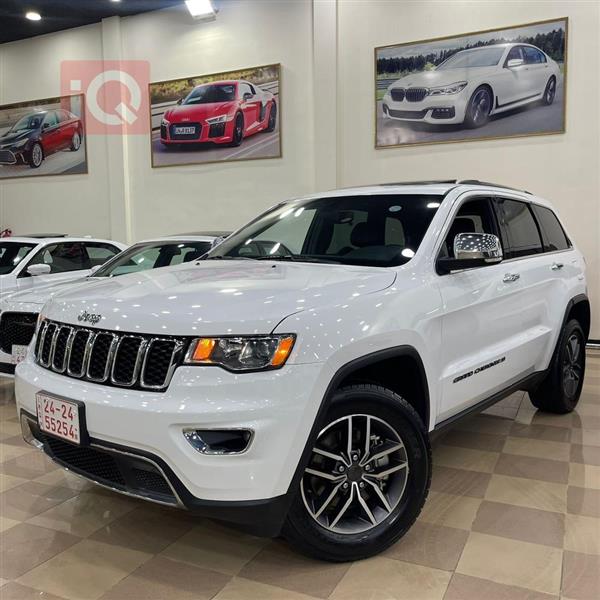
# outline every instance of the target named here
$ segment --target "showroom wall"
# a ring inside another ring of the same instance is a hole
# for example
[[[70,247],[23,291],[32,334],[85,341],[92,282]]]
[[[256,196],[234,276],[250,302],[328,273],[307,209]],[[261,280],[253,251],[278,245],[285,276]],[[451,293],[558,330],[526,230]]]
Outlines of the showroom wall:
[[[282,66],[282,159],[276,159],[152,169],[150,163],[150,139],[148,135],[119,140],[112,136],[90,136],[88,142],[90,174],[0,182],[0,223],[17,231],[51,229],[108,236],[131,241],[153,235],[214,228],[233,228],[281,198],[355,184],[437,178],[479,178],[527,189],[552,199],[586,256],[595,308],[593,336],[600,339],[600,219],[599,110],[600,50],[597,32],[600,24],[599,3],[586,1],[556,2],[445,1],[309,0],[267,1],[223,1],[215,23],[193,22],[185,10],[177,8],[125,18],[0,46],[0,104],[59,95],[59,61],[67,59],[149,59],[153,81],[279,62]],[[383,149],[374,149],[373,47],[565,16],[569,17],[567,133],[559,135]]]

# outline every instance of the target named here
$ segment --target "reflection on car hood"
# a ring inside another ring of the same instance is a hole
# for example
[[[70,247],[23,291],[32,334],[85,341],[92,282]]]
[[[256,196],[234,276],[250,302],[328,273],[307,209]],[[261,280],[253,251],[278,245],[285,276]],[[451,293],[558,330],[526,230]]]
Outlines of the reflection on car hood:
[[[30,289],[24,290],[12,289],[0,295],[0,310],[20,310],[28,312],[36,306],[38,311],[42,306],[56,294],[65,290],[67,286],[75,286],[84,282],[92,281],[85,278],[74,280],[70,280],[44,285],[40,285]],[[19,307],[27,305],[27,310]]]
[[[104,281],[91,281],[86,285],[57,294],[44,310],[46,317],[59,321],[76,324],[83,312],[102,316],[96,328],[168,335],[204,335],[270,333],[285,316],[304,310],[313,310],[322,306],[351,303],[357,297],[387,288],[395,281],[395,271],[388,269],[316,264],[234,260],[230,261],[203,261],[192,266],[188,265],[124,275]]]
[[[192,121],[196,119],[203,119],[226,114],[235,106],[233,101],[225,102],[199,104],[194,104],[177,106],[169,110],[165,114],[165,119],[180,122],[188,119]]]
[[[4,135],[0,136],[0,147],[3,147],[8,144],[12,144],[24,138],[26,138],[35,130],[27,129],[29,130],[24,130],[16,132],[11,132]]]
[[[479,67],[467,69],[463,68],[425,71],[408,75],[395,82],[392,87],[433,87],[447,85],[462,81],[471,81],[488,75],[496,71],[497,67]]]

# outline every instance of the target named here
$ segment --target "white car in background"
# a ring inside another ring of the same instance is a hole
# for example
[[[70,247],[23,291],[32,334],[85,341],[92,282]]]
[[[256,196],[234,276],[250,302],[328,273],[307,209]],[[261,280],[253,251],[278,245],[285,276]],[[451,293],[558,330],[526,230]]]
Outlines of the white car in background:
[[[90,273],[93,268],[101,265],[128,246],[115,241],[88,237],[74,237],[58,235],[33,235],[0,239],[0,298],[4,298],[9,294],[83,277]]]
[[[71,286],[84,285],[88,282],[116,276],[189,262],[198,258],[210,250],[228,234],[219,231],[219,236],[208,234],[201,234],[178,237],[159,238],[140,242],[125,250],[103,265],[92,269],[92,273],[85,277],[43,286],[37,286],[32,289],[7,295],[0,300],[0,376],[13,376],[16,364],[24,358],[28,346],[33,336],[39,312],[45,303],[56,294]]]
[[[558,64],[539,48],[528,44],[507,43],[474,48],[457,52],[432,70],[409,74],[389,86],[384,96],[382,108],[384,118],[440,124],[463,124],[469,128],[481,127],[487,123],[490,116],[534,102],[540,101],[546,105],[553,104],[560,72]]]

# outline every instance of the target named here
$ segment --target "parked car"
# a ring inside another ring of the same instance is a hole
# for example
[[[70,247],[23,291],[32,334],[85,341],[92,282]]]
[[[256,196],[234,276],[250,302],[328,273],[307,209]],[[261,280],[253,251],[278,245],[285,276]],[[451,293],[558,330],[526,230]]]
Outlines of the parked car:
[[[173,145],[206,142],[239,146],[244,138],[261,131],[275,131],[277,116],[277,106],[274,94],[244,80],[232,80],[215,82],[197,86],[176,106],[166,111],[161,122],[160,135],[161,142],[167,146]]]
[[[264,535],[283,535],[303,552],[330,561],[356,560],[381,552],[410,529],[425,502],[431,478],[430,435],[518,390],[527,390],[534,405],[545,412],[568,413],[576,406],[582,388],[590,314],[583,258],[548,202],[529,193],[473,181],[385,185],[342,190],[281,203],[230,236],[201,261],[87,285],[54,296],[43,309],[36,338],[16,372],[16,396],[24,437],[62,466],[103,485],[125,493],[251,527]],[[272,244],[271,253],[248,255],[244,249],[254,241]]]
[[[28,114],[19,119],[10,129],[0,136],[0,165],[13,165],[19,163],[27,164],[32,168],[40,167],[44,159],[53,153],[67,149],[76,152],[81,146],[83,139],[84,131],[81,119],[69,111],[63,109],[36,111]]]
[[[466,127],[475,128],[485,125],[491,116],[538,101],[546,105],[552,104],[555,97],[560,70],[558,64],[544,52],[532,45],[511,43],[491,45],[459,51],[432,70],[406,75],[391,85],[384,95],[382,107],[384,118],[440,124],[452,124],[463,123]]]
[[[139,242],[120,253],[104,264],[95,266],[88,276],[43,286],[37,286],[26,291],[6,295],[0,301],[0,376],[13,376],[16,364],[24,358],[27,348],[34,334],[39,312],[44,304],[56,294],[65,290],[67,286],[73,286],[106,278],[189,262],[198,259],[213,247],[219,238],[208,235],[192,235],[188,236],[160,238]]]

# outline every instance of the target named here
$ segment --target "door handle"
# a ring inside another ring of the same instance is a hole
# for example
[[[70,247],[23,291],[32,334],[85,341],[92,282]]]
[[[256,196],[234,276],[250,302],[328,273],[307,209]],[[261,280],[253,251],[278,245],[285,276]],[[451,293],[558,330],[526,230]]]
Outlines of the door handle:
[[[508,283],[517,281],[520,277],[520,274],[516,273],[508,273],[504,275],[503,280],[504,283]]]
[[[555,270],[554,271],[562,269],[565,266],[563,265],[565,264],[556,262],[551,265],[551,270]]]

